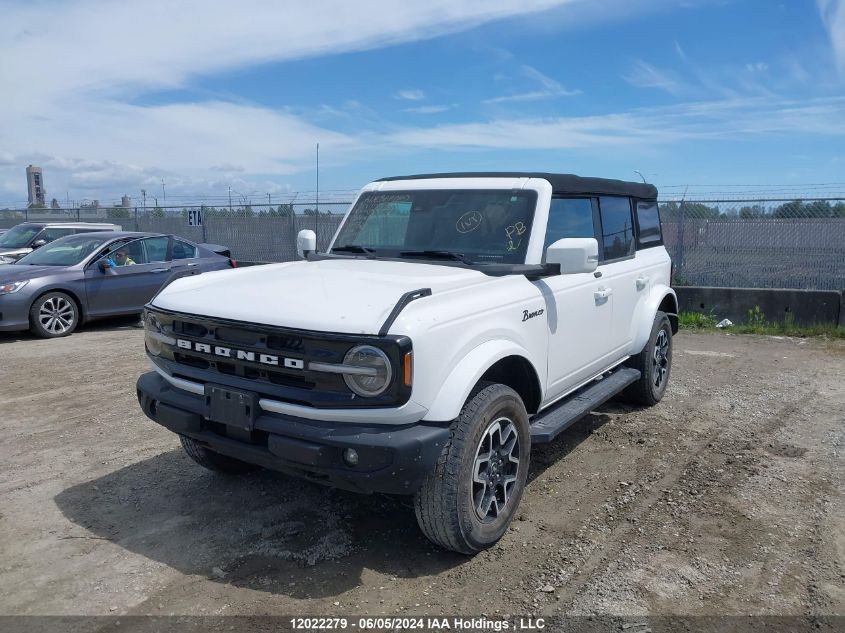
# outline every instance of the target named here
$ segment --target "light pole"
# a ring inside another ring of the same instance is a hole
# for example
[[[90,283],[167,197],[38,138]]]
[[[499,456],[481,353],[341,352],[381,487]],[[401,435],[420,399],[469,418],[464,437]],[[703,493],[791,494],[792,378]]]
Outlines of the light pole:
[[[162,191],[163,193],[163,203],[166,207],[166,198],[165,181],[163,177],[161,180]]]

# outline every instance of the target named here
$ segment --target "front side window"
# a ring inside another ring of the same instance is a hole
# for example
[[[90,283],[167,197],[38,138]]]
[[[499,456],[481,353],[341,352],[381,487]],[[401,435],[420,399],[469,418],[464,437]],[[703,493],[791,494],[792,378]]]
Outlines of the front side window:
[[[144,240],[140,239],[131,241],[120,241],[110,245],[103,256],[107,258],[109,266],[115,268],[119,268],[148,263],[147,256],[143,244]]]
[[[551,202],[544,246],[544,250],[553,243],[561,239],[570,238],[595,238],[595,231],[593,221],[593,204],[590,198],[553,198]]]
[[[599,198],[600,211],[602,228],[603,252],[603,260],[611,260],[628,257],[633,254],[634,234],[631,205],[628,197],[605,196]]]
[[[411,258],[429,256],[434,252],[455,254],[472,263],[524,263],[537,197],[536,192],[527,190],[419,190],[395,192],[369,192],[362,195],[350,213],[334,243],[333,253],[355,252],[354,248],[365,249],[369,256],[400,257]]]
[[[167,261],[167,250],[169,241],[169,237],[155,237],[142,240],[144,244],[146,252],[146,262],[149,263],[163,262]]]

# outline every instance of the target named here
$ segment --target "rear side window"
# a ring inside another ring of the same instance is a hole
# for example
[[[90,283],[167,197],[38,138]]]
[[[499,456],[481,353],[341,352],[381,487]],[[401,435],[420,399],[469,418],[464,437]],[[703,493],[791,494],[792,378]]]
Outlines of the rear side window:
[[[634,233],[632,213],[630,199],[626,197],[604,196],[599,198],[602,229],[603,260],[611,260],[623,258],[633,255],[634,250]]]
[[[553,243],[561,239],[570,238],[595,238],[595,231],[593,221],[593,207],[592,200],[588,198],[553,198],[551,202],[544,246],[544,250]]]
[[[656,201],[638,201],[637,206],[638,240],[638,247],[645,248],[662,244],[662,238],[660,220]]]
[[[196,249],[194,246],[186,242],[179,240],[174,240],[173,247],[173,259],[188,259],[197,257]]]

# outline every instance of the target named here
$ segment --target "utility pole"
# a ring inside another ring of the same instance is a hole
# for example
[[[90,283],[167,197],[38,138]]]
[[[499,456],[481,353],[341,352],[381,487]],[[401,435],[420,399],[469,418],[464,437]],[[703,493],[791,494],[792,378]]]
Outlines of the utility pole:
[[[163,203],[165,207],[166,205],[166,200],[165,181],[163,177],[161,181],[163,196]]]
[[[315,222],[315,234],[318,230],[319,214],[319,142],[316,145],[316,181]]]
[[[143,210],[145,216],[146,214],[146,191],[145,189],[141,189],[142,196],[143,202]]]
[[[231,195],[232,189],[231,191],[231,186],[229,186],[228,189],[229,207],[230,213],[231,215],[232,209],[232,199]]]

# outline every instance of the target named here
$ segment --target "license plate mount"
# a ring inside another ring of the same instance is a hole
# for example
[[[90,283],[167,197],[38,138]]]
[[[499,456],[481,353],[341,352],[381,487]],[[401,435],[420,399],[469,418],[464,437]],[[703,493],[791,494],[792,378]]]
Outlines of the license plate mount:
[[[258,408],[258,399],[257,394],[251,392],[238,390],[211,384],[205,384],[206,417],[212,421],[248,430],[253,430]]]

